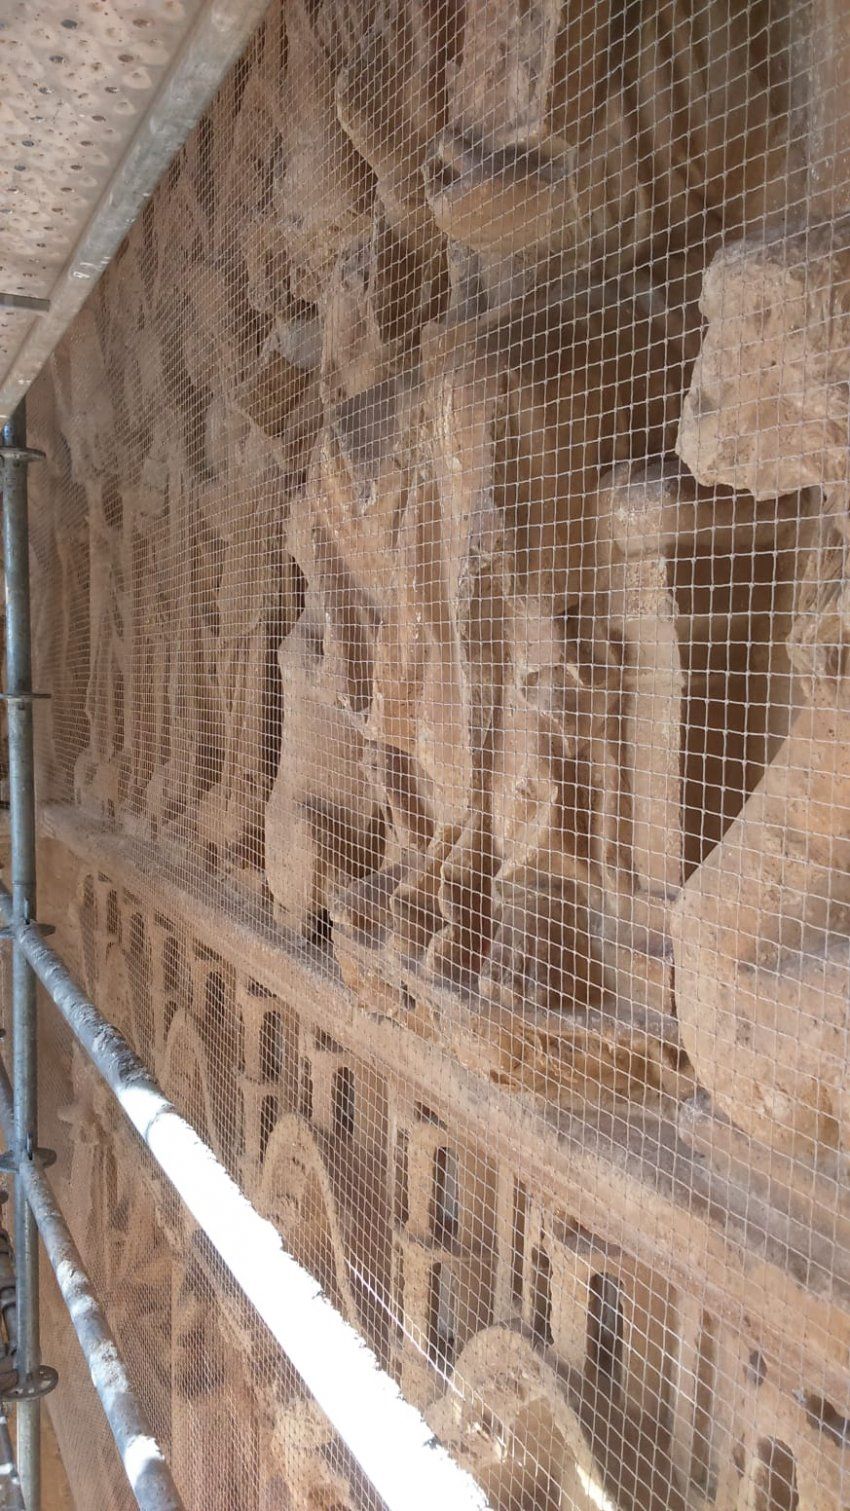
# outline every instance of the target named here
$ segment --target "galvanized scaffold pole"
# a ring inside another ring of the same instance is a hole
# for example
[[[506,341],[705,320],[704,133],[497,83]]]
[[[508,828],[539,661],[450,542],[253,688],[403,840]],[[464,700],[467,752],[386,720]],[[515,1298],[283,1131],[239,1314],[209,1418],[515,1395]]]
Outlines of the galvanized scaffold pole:
[[[27,450],[24,401],[2,431],[3,489],[3,552],[5,577],[6,691],[8,742],[11,889],[15,922],[22,922],[36,917],[36,859],[27,466],[41,454]],[[17,1407],[17,1459],[27,1511],[40,1511],[40,1361],[38,1235],[23,1179],[15,1177],[14,1213],[18,1342],[17,1365],[20,1396]],[[14,1103],[14,1158],[19,1162],[37,1157],[37,979],[19,946],[12,943],[12,1076]]]

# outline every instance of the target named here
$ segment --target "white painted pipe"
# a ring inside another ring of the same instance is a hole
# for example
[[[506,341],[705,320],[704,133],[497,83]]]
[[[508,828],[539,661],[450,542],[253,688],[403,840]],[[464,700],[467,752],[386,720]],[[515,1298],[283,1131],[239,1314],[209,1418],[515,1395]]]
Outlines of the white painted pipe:
[[[285,1250],[279,1233],[249,1202],[212,1152],[166,1097],[126,1040],[82,993],[54,951],[46,944],[36,925],[13,925],[8,893],[0,887],[0,910],[29,962],[82,1048],[86,1051],[162,1169],[390,1511],[487,1511],[488,1499],[472,1477],[438,1443],[421,1415],[402,1395],[357,1331],[332,1306],[313,1277]]]
[[[109,1425],[126,1474],[140,1511],[183,1511],[183,1503],[174,1484],[171,1473],[138,1398],[69,1229],[59,1209],[47,1176],[36,1161],[22,1160],[20,1176],[32,1212]],[[5,1067],[0,1064],[0,1122],[8,1149],[14,1148],[13,1095]],[[0,1458],[4,1450],[0,1431]],[[0,1497],[0,1511],[5,1504]]]

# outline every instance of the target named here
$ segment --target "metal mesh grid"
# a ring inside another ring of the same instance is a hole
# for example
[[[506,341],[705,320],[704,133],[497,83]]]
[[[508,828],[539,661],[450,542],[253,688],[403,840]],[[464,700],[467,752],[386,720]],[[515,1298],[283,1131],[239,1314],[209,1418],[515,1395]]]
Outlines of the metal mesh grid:
[[[850,1504],[845,1458],[850,1404],[846,1175],[848,720],[844,655],[850,182],[847,24],[824,3],[472,1],[467,5],[276,3],[32,393],[31,427],[49,462],[32,477],[39,679],[54,700],[38,717],[50,911],[91,995],[128,1036],[240,1183],[503,1511],[600,1507],[802,1511]],[[368,1505],[370,1490],[254,1324],[57,1033],[43,1101],[99,1120],[95,1140],[75,1131],[64,1193],[88,1231],[75,1233],[193,1508]]]

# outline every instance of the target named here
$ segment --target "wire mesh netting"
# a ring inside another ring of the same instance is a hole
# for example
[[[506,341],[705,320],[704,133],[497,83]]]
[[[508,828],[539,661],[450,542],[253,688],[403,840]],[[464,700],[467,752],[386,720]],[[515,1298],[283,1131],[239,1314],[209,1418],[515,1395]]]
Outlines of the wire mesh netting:
[[[31,474],[37,682],[53,699],[37,716],[43,841],[41,906],[83,983],[447,1445],[501,1511],[826,1511],[850,1504],[850,1212],[846,1198],[850,923],[850,687],[845,660],[850,312],[850,23],[825,0],[371,0],[291,0],[273,7],[31,393],[30,431],[48,460]],[[42,1106],[65,1206],[185,1499],[196,1511],[377,1506],[367,1481],[45,1008]],[[80,1405],[58,1395],[53,1412],[80,1505],[106,1505],[106,1470],[84,1451]]]

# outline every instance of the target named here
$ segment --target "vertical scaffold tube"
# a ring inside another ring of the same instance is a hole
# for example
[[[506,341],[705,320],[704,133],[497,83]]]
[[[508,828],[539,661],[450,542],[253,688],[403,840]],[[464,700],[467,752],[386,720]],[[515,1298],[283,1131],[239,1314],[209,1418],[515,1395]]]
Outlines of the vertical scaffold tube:
[[[3,551],[5,582],[6,678],[9,778],[11,889],[15,922],[24,922],[36,916],[34,768],[27,474],[28,462],[24,401],[2,431],[3,479]],[[15,1154],[19,1161],[30,1158],[37,1145],[36,978],[19,946],[14,943],[12,959],[12,1074],[14,1106]],[[37,1230],[21,1177],[15,1177],[15,1228],[18,1341],[17,1365],[20,1383],[35,1378],[40,1362],[38,1260]],[[40,1511],[40,1401],[23,1399],[17,1406],[17,1460],[27,1511]]]
[[[14,1456],[8,1424],[5,1414],[0,1411],[0,1511],[25,1511],[20,1480]]]
[[[70,1317],[136,1501],[142,1511],[183,1511],[183,1505],[167,1464],[136,1393],[64,1217],[58,1207],[46,1175],[36,1160],[21,1163],[22,1175],[44,1247]],[[0,1063],[0,1126],[8,1147],[15,1136],[11,1086],[4,1067]],[[4,1443],[0,1416],[0,1492],[4,1474]],[[5,1511],[6,1503],[0,1494],[0,1511]]]

